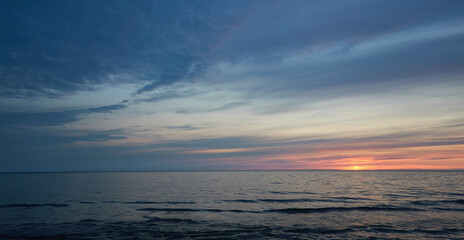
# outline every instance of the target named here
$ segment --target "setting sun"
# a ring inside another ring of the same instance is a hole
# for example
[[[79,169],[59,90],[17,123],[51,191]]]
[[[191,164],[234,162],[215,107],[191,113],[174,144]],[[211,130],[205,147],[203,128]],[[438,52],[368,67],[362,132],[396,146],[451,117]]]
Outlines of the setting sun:
[[[356,166],[351,166],[343,168],[343,170],[365,170],[365,168],[355,165]]]

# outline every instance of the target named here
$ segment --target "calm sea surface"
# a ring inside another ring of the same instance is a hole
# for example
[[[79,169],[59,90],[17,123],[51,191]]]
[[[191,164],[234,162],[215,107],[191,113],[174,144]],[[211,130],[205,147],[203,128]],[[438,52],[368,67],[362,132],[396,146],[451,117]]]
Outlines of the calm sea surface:
[[[224,171],[210,172],[131,172],[0,174],[0,239],[228,239],[464,239],[464,171]]]

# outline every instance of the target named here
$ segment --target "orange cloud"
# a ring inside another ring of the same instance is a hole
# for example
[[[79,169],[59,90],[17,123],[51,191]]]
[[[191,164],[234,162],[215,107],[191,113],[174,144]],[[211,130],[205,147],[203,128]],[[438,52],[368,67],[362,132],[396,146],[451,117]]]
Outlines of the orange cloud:
[[[464,169],[464,145],[425,146],[380,148],[378,144],[372,144],[374,147],[368,145],[356,144],[346,144],[342,145],[309,147],[311,146],[285,147],[276,147],[266,154],[257,156],[228,156],[209,159],[204,159],[203,164],[215,163],[219,162],[231,166],[235,169],[261,169],[265,170],[280,169],[298,170],[309,169],[364,170],[390,170],[413,169]],[[257,150],[257,148],[244,148],[242,149],[223,149],[201,150],[191,151],[191,153],[222,153],[245,152]]]
[[[212,149],[196,150],[188,151],[184,153],[195,154],[211,154],[228,153],[247,152],[253,151],[257,149],[254,148],[232,148],[228,149]]]

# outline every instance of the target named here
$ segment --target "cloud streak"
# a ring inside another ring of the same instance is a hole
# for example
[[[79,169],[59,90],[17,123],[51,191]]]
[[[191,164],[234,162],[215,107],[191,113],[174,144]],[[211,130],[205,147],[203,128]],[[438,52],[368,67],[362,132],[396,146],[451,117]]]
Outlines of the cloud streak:
[[[0,126],[58,126],[77,121],[82,119],[82,115],[88,114],[103,113],[111,113],[128,107],[122,104],[116,104],[114,105],[109,105],[79,110],[73,110],[53,112],[0,112]]]

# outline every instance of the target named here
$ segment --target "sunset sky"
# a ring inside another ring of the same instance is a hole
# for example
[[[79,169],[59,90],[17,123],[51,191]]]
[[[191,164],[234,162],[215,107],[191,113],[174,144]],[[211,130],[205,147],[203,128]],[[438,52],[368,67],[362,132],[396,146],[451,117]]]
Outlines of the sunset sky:
[[[441,0],[333,1],[254,1],[142,0],[26,1],[0,0],[0,172],[21,171],[218,170],[280,169],[464,169],[464,1]]]

